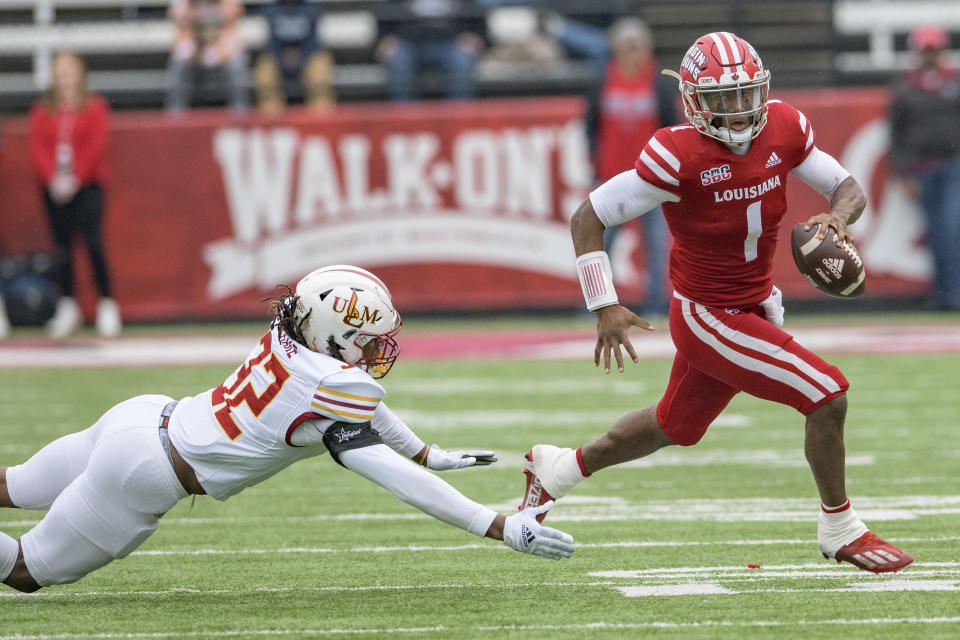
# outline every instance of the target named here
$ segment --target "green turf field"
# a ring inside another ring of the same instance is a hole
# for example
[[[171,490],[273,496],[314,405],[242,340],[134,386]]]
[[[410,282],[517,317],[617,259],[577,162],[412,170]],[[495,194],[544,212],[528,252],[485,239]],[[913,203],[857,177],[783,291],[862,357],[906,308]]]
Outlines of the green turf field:
[[[74,584],[21,596],[0,585],[0,639],[350,637],[463,638],[960,638],[958,447],[957,355],[828,356],[852,381],[847,429],[848,489],[856,507],[875,532],[914,554],[918,562],[900,574],[876,576],[823,560],[816,548],[817,493],[802,454],[802,418],[789,409],[740,395],[697,447],[663,449],[645,462],[600,472],[558,505],[548,521],[574,534],[580,547],[571,561],[555,562],[518,554],[425,517],[324,456],[304,462],[222,504],[209,498],[178,504],[139,551]],[[491,467],[444,473],[445,478],[469,496],[503,510],[514,509],[522,493],[521,455],[536,441],[574,447],[591,439],[622,413],[657,401],[670,368],[667,360],[644,361],[621,376],[601,376],[586,355],[583,362],[400,362],[385,382],[388,403],[429,443],[497,449],[502,461]],[[3,371],[0,392],[0,464],[16,464],[49,440],[90,424],[113,403],[144,392],[182,396],[219,384],[230,367],[68,371]],[[0,529],[14,536],[24,533],[41,513],[0,509]]]

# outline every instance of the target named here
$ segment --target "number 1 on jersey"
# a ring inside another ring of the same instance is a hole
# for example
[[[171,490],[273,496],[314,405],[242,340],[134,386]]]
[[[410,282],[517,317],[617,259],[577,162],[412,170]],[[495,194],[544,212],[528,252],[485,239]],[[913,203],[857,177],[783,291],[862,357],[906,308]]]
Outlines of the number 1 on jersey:
[[[758,240],[762,233],[761,201],[757,201],[748,205],[746,210],[747,218],[747,235],[744,244],[744,249],[745,261],[748,262],[755,260],[758,256]]]

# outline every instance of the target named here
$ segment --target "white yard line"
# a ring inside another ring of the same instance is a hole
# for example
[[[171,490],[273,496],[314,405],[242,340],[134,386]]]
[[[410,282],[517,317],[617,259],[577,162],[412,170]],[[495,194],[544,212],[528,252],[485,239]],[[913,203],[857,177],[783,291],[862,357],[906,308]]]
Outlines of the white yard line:
[[[161,638],[261,636],[337,636],[350,635],[456,633],[490,633],[516,631],[523,632],[554,631],[655,630],[719,628],[767,628],[805,626],[853,626],[866,625],[873,626],[915,624],[939,625],[960,623],[960,617],[902,617],[897,618],[832,619],[816,620],[766,620],[744,621],[710,620],[691,622],[658,621],[642,623],[611,623],[602,621],[574,624],[556,624],[451,626],[407,627],[309,629],[245,629],[210,631],[120,633],[68,633],[28,635],[24,634],[0,635],[0,640],[128,640]]]

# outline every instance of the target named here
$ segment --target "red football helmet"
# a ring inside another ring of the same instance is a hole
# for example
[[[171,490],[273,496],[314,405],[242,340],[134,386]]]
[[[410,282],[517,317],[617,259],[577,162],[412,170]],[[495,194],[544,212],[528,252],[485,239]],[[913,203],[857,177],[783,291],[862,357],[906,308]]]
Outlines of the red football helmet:
[[[680,81],[680,88],[687,120],[702,133],[730,145],[742,146],[757,136],[765,125],[770,77],[754,47],[740,37],[728,32],[713,32],[698,38],[684,56],[679,74],[668,72]]]

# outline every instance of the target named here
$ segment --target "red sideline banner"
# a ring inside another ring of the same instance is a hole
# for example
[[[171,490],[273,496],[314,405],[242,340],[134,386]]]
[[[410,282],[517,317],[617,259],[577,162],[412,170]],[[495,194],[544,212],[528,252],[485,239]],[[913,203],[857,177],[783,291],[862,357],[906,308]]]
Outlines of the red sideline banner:
[[[373,269],[390,285],[399,309],[413,311],[582,306],[567,221],[591,186],[582,122],[583,102],[572,97],[451,103],[343,105],[323,116],[293,109],[281,118],[205,110],[177,116],[155,113],[114,113],[109,151],[110,178],[106,188],[105,240],[124,317],[130,320],[249,317],[263,314],[262,298],[278,283],[294,283],[305,273],[323,264],[350,263]],[[896,186],[886,182],[886,94],[879,89],[823,92],[781,92],[778,96],[801,108],[816,126],[818,145],[838,158],[870,192],[871,207],[854,229],[868,269],[867,296],[917,295],[927,284],[930,268],[919,215]],[[0,168],[3,217],[0,247],[7,254],[51,249],[51,241],[36,181],[28,159],[25,119],[4,121]],[[796,180],[787,182],[792,213],[785,219],[776,279],[787,297],[818,297],[793,268],[785,237],[793,223],[822,210],[826,201]],[[640,300],[643,275],[623,259],[621,300]],[[79,295],[89,311],[94,298],[86,266],[80,270]]]

